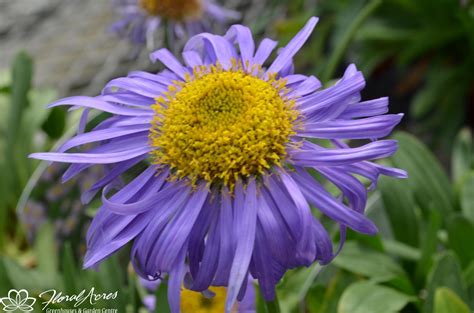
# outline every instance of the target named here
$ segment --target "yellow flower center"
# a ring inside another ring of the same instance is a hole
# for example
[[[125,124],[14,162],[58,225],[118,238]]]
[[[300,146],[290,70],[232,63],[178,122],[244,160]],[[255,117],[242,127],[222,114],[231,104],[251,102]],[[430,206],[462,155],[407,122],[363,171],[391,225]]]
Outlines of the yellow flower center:
[[[140,0],[140,6],[149,14],[155,16],[160,16],[164,18],[173,20],[178,21],[197,19],[202,16],[203,11],[202,0]]]
[[[201,293],[193,291],[187,289],[183,289],[181,295],[181,313],[221,313],[225,311],[226,291],[225,287],[211,287],[210,290],[215,293],[214,297],[210,299],[204,297]]]
[[[298,114],[294,107],[294,100],[287,99],[286,94],[285,81],[272,75],[265,80],[244,71],[241,65],[234,62],[232,69],[225,70],[219,65],[207,67],[201,66],[194,69],[193,75],[187,75],[185,82],[176,82],[169,89],[165,96],[159,98],[153,107],[155,114],[150,135],[153,163],[163,166],[168,165],[173,171],[175,178],[187,178],[194,184],[197,180],[202,179],[210,183],[221,183],[233,189],[234,184],[238,179],[263,174],[274,165],[281,166],[286,154],[286,149],[290,136],[294,134],[294,129]],[[260,69],[254,69],[253,73],[258,72],[262,75]]]

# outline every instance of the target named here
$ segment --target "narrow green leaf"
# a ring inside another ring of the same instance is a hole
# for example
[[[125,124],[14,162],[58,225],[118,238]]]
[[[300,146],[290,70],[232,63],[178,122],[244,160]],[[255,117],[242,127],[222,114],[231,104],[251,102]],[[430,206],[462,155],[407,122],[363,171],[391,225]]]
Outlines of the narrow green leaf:
[[[438,287],[448,287],[461,297],[460,298],[467,301],[467,291],[462,276],[461,267],[457,258],[452,252],[446,252],[438,258],[428,278],[426,290],[428,292],[423,312],[428,313],[433,312],[435,293]]]
[[[425,232],[421,247],[421,257],[417,265],[416,274],[416,278],[418,282],[424,281],[427,275],[431,268],[433,261],[433,256],[436,252],[438,240],[437,235],[442,223],[441,216],[437,211],[432,211],[429,221],[428,228]]]
[[[321,270],[322,266],[316,263],[307,268],[301,268],[292,270],[286,274],[284,279],[279,286],[278,290],[280,298],[280,306],[282,311],[285,312],[290,311],[296,307],[303,300],[314,281]]]
[[[428,82],[426,86],[417,92],[412,101],[410,108],[410,113],[415,119],[419,120],[426,116],[430,112],[432,111],[434,106],[437,104],[437,100],[439,97],[439,93],[442,92],[439,88],[438,84],[435,82]]]
[[[28,106],[28,93],[31,87],[32,79],[33,63],[31,58],[25,53],[21,52],[15,57],[12,70],[11,100],[11,105],[8,126],[9,134],[8,139],[9,144],[15,142],[15,135],[19,127],[21,120],[23,110]]]
[[[421,257],[421,251],[418,249],[400,242],[392,240],[386,239],[382,242],[384,243],[385,251],[389,254],[408,260],[413,261],[419,261]]]
[[[452,169],[453,180],[458,183],[462,177],[472,169],[473,163],[474,150],[473,145],[473,140],[471,132],[468,128],[465,128],[460,131],[455,140],[453,147],[451,168]]]
[[[420,206],[427,213],[430,209],[434,209],[444,215],[452,211],[454,207],[454,200],[452,187],[448,178],[435,156],[416,138],[408,133],[398,132],[393,138],[399,141],[399,149],[392,159],[395,165],[400,168],[407,170],[409,177],[406,181],[415,194],[415,198]]]
[[[450,219],[447,230],[449,238],[449,245],[451,249],[455,251],[459,258],[463,267],[467,266],[470,261],[474,260],[474,249],[467,247],[472,247],[472,241],[474,237],[474,226],[469,220],[462,216],[457,215]]]
[[[373,14],[382,3],[382,0],[373,0],[368,2],[366,6],[356,15],[353,21],[346,31],[331,55],[324,72],[322,76],[322,81],[326,83],[332,78],[336,69],[343,57],[346,52],[349,45],[353,39],[357,31],[360,27],[367,19],[372,14]]]
[[[344,291],[353,283],[357,281],[357,278],[353,275],[349,275],[344,271],[332,266],[324,268],[322,279],[317,280],[306,296],[306,309],[311,313],[322,313],[335,312],[337,311],[338,303]],[[300,307],[296,306],[291,310],[286,310],[282,305],[282,312],[298,312],[298,308],[301,308],[301,302]]]
[[[463,278],[467,287],[472,287],[470,286],[474,285],[474,261],[473,259],[464,271],[463,276]]]
[[[387,313],[393,313],[397,312],[407,305],[410,302],[414,300],[411,296],[402,293],[390,288],[373,283],[373,282],[364,281],[352,284],[343,294],[339,303],[337,313],[378,313],[382,312]]]
[[[156,294],[156,305],[155,312],[158,313],[170,313],[170,310],[168,300],[168,287],[167,283],[163,282],[164,283],[161,283],[157,289]]]
[[[0,281],[2,282],[0,285],[0,295],[6,295],[9,290],[13,287],[8,277],[8,274],[6,269],[4,265],[4,261],[2,257],[0,255]]]
[[[106,277],[106,281],[103,282],[103,286],[108,292],[113,291],[119,290],[123,286],[124,282],[123,270],[119,263],[118,257],[117,253],[108,258],[103,262],[101,264],[99,273],[104,280]]]
[[[53,226],[48,223],[44,223],[41,227],[38,233],[34,249],[36,255],[38,259],[38,271],[39,271],[47,275],[49,281],[53,284],[57,278],[58,272],[58,255],[55,244],[54,231]]]
[[[139,305],[138,300],[137,284],[136,277],[132,274],[130,274],[128,278],[129,283],[129,287],[128,288],[129,290],[128,295],[129,293],[129,298],[127,302],[131,307],[131,312],[136,313],[138,312]]]
[[[461,205],[462,211],[464,216],[474,223],[474,172],[471,172],[466,176],[461,188],[460,196],[461,200]]]
[[[385,254],[359,248],[355,242],[347,242],[340,254],[334,259],[333,263],[337,266],[351,272],[363,275],[379,282],[385,282],[400,276],[406,276],[405,272],[398,264]]]
[[[79,277],[79,273],[77,270],[77,266],[74,260],[74,257],[70,242],[65,242],[64,249],[62,261],[62,274],[65,290],[69,294],[74,294],[79,291],[78,284]]]
[[[448,288],[444,287],[436,288],[435,297],[434,313],[471,313],[469,308],[453,291]]]
[[[415,207],[416,207],[413,195],[407,183],[403,180],[396,180],[386,177],[382,177],[379,182],[379,188],[381,192],[385,210],[388,216],[392,231],[396,240],[414,247],[417,247],[419,243],[418,219],[415,213]]]
[[[9,166],[4,166],[4,171],[2,176],[7,180],[4,183],[5,193],[9,205],[14,205],[15,197],[21,185],[18,170],[23,170],[22,166],[11,166],[18,163],[17,157],[18,149],[17,141],[21,126],[22,117],[25,109],[28,107],[28,92],[31,87],[33,66],[31,58],[25,53],[21,51],[15,58],[13,64],[9,112],[8,116],[6,132],[6,142],[5,157],[5,161]]]
[[[260,288],[256,288],[256,312],[259,313],[266,313],[266,309],[265,302],[261,293],[261,292]]]
[[[267,313],[281,313],[280,307],[277,295],[275,293],[275,299],[272,301],[267,301],[265,302],[266,306],[266,309]]]

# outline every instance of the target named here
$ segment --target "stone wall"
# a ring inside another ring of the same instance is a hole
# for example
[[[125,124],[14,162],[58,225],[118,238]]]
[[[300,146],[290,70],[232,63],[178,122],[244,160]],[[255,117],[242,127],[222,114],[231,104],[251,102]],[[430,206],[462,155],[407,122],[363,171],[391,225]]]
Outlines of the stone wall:
[[[145,49],[136,60],[130,60],[131,48],[127,41],[121,40],[108,30],[114,18],[110,0],[0,0],[0,69],[7,69],[16,53],[22,50],[26,51],[34,57],[35,65],[35,85],[39,87],[45,86],[56,88],[60,96],[80,94],[93,95],[97,94],[105,83],[113,77],[124,75],[130,70],[147,69],[154,69],[148,58],[148,53]],[[226,0],[226,6],[244,12],[244,24],[261,17],[260,12],[265,9],[265,0]]]

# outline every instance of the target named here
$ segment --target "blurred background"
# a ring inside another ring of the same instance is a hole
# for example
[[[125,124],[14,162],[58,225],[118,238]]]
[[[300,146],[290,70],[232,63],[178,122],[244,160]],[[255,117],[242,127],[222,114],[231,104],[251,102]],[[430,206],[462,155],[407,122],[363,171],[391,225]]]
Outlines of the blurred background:
[[[371,237],[350,233],[344,249],[332,264],[294,270],[286,275],[278,290],[282,313],[382,313],[403,312],[468,313],[474,311],[474,151],[472,133],[474,118],[474,2],[466,0],[227,0],[221,4],[242,14],[242,23],[251,27],[257,39],[267,35],[285,45],[312,15],[319,16],[320,21],[310,40],[295,59],[297,72],[316,76],[329,87],[349,63],[355,63],[368,80],[363,99],[389,96],[392,113],[406,113],[394,137],[400,142],[400,150],[388,163],[408,171],[410,179],[403,181],[382,178],[378,189],[370,194],[366,211],[379,227],[380,235]],[[164,290],[150,291],[141,284],[127,263],[127,251],[122,251],[101,266],[97,271],[81,269],[87,228],[99,204],[98,199],[85,207],[80,200],[81,192],[88,189],[101,174],[101,169],[92,168],[77,179],[62,183],[61,177],[66,167],[60,164],[49,165],[27,158],[28,153],[51,150],[74,133],[80,116],[66,113],[63,108],[45,109],[47,104],[61,97],[76,95],[97,95],[108,80],[123,75],[132,70],[158,71],[160,66],[149,63],[147,47],[139,51],[110,32],[110,26],[117,18],[109,0],[0,0],[0,297],[6,296],[10,289],[27,289],[33,296],[52,288],[71,294],[93,287],[101,292],[121,290],[115,302],[98,302],[97,307],[120,308],[119,312],[147,312],[146,297],[152,294],[162,298]],[[333,229],[334,243],[338,241],[338,229],[327,222],[328,229]],[[157,48],[167,44],[163,39],[157,41]],[[68,308],[68,304],[58,304],[56,308]],[[42,312],[38,303],[34,310]]]

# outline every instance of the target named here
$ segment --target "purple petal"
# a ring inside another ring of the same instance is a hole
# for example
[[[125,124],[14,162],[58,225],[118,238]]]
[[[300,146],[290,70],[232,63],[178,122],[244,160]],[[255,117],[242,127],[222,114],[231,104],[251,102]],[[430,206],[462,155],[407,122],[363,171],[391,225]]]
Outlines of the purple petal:
[[[379,141],[373,142],[356,148],[338,149],[312,150],[297,150],[292,152],[291,160],[295,165],[307,167],[320,166],[331,166],[348,164],[367,160],[378,159],[390,156],[396,152],[397,148],[397,142],[394,140],[383,140]]]
[[[277,46],[278,42],[275,41],[267,38],[264,38],[261,42],[257,50],[253,59],[253,63],[256,64],[263,65],[275,48]]]
[[[197,218],[208,195],[208,192],[202,184],[191,196],[186,205],[170,223],[165,227],[156,244],[156,251],[151,258],[156,260],[157,267],[164,271],[169,270],[173,265],[176,259],[179,250],[188,239],[190,231],[194,225]]]
[[[345,119],[350,119],[355,118],[375,116],[385,114],[389,111],[388,108],[388,98],[386,97],[376,99],[357,103],[348,106],[347,108],[338,118]]]
[[[310,207],[300,189],[292,177],[282,170],[280,170],[279,173],[283,184],[288,192],[288,195],[291,197],[300,216],[302,230],[302,234],[300,240],[298,240],[296,248],[297,256],[296,254],[297,259],[305,265],[308,266],[313,262],[316,252],[316,248],[310,239],[311,227],[311,220],[312,216]]]
[[[168,300],[170,308],[171,313],[180,313],[181,295],[181,288],[183,280],[186,272],[185,257],[186,253],[186,249],[183,247],[176,258],[176,262],[174,263],[169,275],[168,290]]]
[[[237,54],[234,47],[232,46],[230,42],[222,37],[214,35],[207,33],[202,33],[191,38],[187,43],[183,51],[195,50],[193,51],[205,51],[210,56],[213,63],[217,62],[222,65],[224,69],[229,69],[232,65],[231,60],[236,57]]]
[[[228,231],[233,228],[234,222],[232,208],[231,197],[227,190],[223,190],[221,197],[221,206],[219,212],[219,221],[220,243],[218,262],[214,284],[217,285],[227,285],[235,249],[233,242],[232,232]]]
[[[197,66],[203,65],[203,62],[200,56],[196,51],[190,50],[189,51],[185,51],[182,53],[184,61],[188,67],[193,68]]]
[[[78,135],[69,140],[58,149],[58,152],[62,153],[74,147],[93,142],[101,141],[105,140],[138,133],[143,132],[147,132],[144,136],[148,136],[148,132],[150,128],[151,127],[148,123],[143,125],[138,125],[126,127],[114,128],[109,128],[101,130],[93,131],[86,133]]]
[[[368,218],[354,210],[352,210],[338,201],[328,192],[313,178],[304,170],[297,171],[299,175],[293,174],[294,179],[297,181],[305,196],[314,206],[330,218],[351,228],[359,232],[369,234],[375,234],[377,230],[376,226]]]
[[[352,104],[358,102],[360,98],[360,91],[365,87],[365,80],[361,72],[355,71],[354,73],[355,66],[350,65],[346,71],[342,79],[340,80],[333,86],[302,98],[298,100],[298,103],[301,107],[301,112],[309,119],[316,121],[335,119]]]
[[[254,180],[251,180],[247,187],[245,197],[241,183],[238,183],[235,188],[235,197],[234,204],[235,208],[236,234],[240,235],[231,269],[226,302],[226,313],[230,313],[231,309],[237,298],[239,292],[246,277],[254,246],[256,229],[257,209],[257,205],[256,184]]]
[[[289,63],[290,63],[293,57],[300,49],[309,37],[311,34],[318,21],[318,18],[312,17],[303,28],[288,44],[282,51],[278,57],[274,61],[270,67],[268,68],[267,73],[277,73],[281,70]]]
[[[143,80],[135,78],[125,77],[121,77],[112,80],[108,82],[102,91],[102,96],[111,94],[116,91],[118,87],[120,92],[126,91],[143,97],[153,98],[154,99],[162,95],[163,92],[167,90],[163,85],[147,80]],[[153,112],[150,107],[146,112]]]
[[[146,158],[146,155],[142,156],[115,164],[104,176],[93,184],[90,189],[84,192],[81,196],[81,201],[84,203],[89,203],[99,190],[119,177],[120,175]]]
[[[60,100],[53,103],[48,106],[50,108],[58,106],[67,105],[75,105],[81,107],[91,108],[114,114],[120,115],[131,116],[141,116],[152,115],[154,111],[148,110],[127,108],[127,107],[120,106],[104,101],[95,98],[83,96],[76,96],[72,97],[66,98]]]
[[[390,134],[393,129],[400,121],[404,114],[390,114],[354,120],[339,120],[323,121],[311,123],[306,123],[304,126],[304,130],[297,132],[297,136],[326,139],[371,139],[384,137]]]
[[[244,68],[245,68],[249,65],[253,58],[255,47],[252,34],[249,28],[241,25],[234,25],[230,27],[225,36],[228,40],[234,43],[238,43],[243,64]]]
[[[156,51],[150,54],[150,58],[152,62],[156,62],[158,60],[169,69],[174,73],[180,77],[181,79],[185,79],[185,78],[187,71],[185,67],[180,63],[168,49],[164,48],[161,49]]]
[[[286,95],[290,98],[295,98],[307,95],[308,94],[312,93],[321,87],[321,82],[313,76],[309,76],[303,81],[297,85],[295,86],[296,85],[291,86],[292,91],[291,91]],[[287,85],[288,87],[288,83],[287,81]]]

